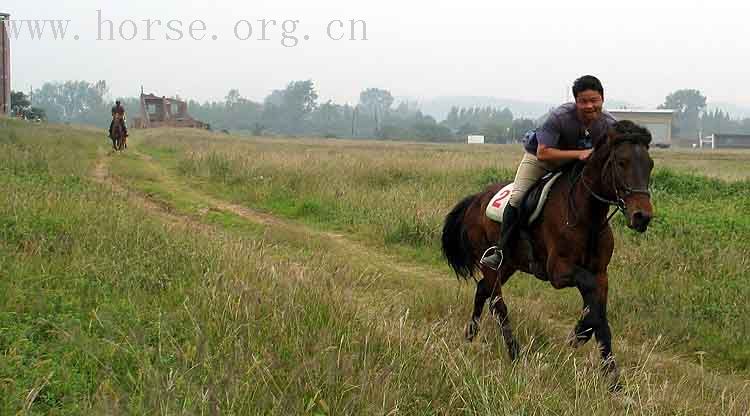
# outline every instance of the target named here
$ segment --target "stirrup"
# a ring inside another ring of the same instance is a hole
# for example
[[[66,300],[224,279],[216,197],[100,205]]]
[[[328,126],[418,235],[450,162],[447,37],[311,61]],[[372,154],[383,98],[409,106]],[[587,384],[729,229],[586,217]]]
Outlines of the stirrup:
[[[484,265],[489,268],[493,270],[497,271],[502,264],[504,259],[503,251],[499,250],[498,246],[492,246],[485,250],[480,260],[480,264]],[[500,259],[497,263],[497,266],[494,267],[484,262],[487,257],[490,251],[494,251],[489,257],[496,255],[500,257]]]

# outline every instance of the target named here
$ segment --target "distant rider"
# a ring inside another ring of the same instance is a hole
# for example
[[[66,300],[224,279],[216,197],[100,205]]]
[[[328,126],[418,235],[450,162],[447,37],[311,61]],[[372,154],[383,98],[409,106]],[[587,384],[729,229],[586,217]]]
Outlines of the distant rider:
[[[115,118],[118,114],[123,121],[123,129],[125,137],[128,137],[128,133],[126,124],[125,119],[125,110],[118,99],[115,104],[111,109],[112,117],[112,121],[110,125],[109,132],[109,137],[112,138],[112,134]]]

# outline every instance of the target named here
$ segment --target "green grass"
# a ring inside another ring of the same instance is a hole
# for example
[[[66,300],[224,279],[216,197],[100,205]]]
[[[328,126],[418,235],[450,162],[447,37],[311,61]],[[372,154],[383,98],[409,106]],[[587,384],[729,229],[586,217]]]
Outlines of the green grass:
[[[495,146],[506,151],[488,155],[472,151],[462,152],[465,147],[447,146],[439,152],[428,146],[405,146],[385,160],[380,155],[390,147],[372,148],[372,144],[317,142],[302,147],[298,142],[268,141],[210,141],[193,137],[183,140],[162,135],[146,137],[144,149],[172,173],[214,195],[271,212],[315,227],[348,232],[352,237],[429,265],[439,265],[439,236],[444,215],[463,195],[480,190],[487,184],[512,178],[518,150],[507,146]],[[750,297],[750,286],[743,284],[750,270],[745,259],[750,247],[750,181],[744,179],[728,182],[659,166],[653,176],[656,217],[646,235],[637,235],[627,229],[619,216],[614,221],[618,247],[610,270],[613,280],[610,312],[615,326],[623,325],[629,337],[643,342],[661,335],[672,349],[690,356],[697,351],[708,351],[699,358],[712,367],[747,373],[750,369],[750,358],[746,345],[750,344],[750,307],[742,300]],[[579,302],[577,296],[545,294],[558,316],[566,316]],[[510,285],[511,294],[536,298],[541,283],[517,277]]]
[[[711,270],[711,256],[726,259],[747,249],[745,237],[724,232],[707,252],[696,252],[700,242],[681,238],[681,232],[694,232],[699,238],[715,229],[681,229],[670,219],[642,237],[618,230],[617,284],[612,290],[615,333],[620,362],[624,369],[625,390],[619,396],[608,393],[589,350],[571,352],[562,344],[560,326],[571,326],[579,301],[573,292],[555,292],[530,279],[515,279],[508,298],[516,332],[527,351],[517,364],[508,361],[491,319],[485,319],[479,339],[470,345],[462,341],[461,328],[468,317],[472,286],[455,284],[444,265],[435,266],[433,238],[445,209],[477,182],[473,174],[492,168],[464,158],[461,149],[438,153],[454,161],[431,168],[433,154],[422,157],[413,145],[348,144],[354,148],[322,143],[265,144],[239,172],[235,161],[209,163],[230,168],[220,175],[206,175],[201,161],[194,174],[178,168],[204,147],[237,145],[231,141],[212,143],[217,138],[188,130],[186,143],[170,138],[171,131],[152,132],[170,143],[141,149],[154,158],[148,162],[132,152],[105,157],[106,144],[98,131],[0,121],[0,366],[0,414],[467,414],[747,414],[747,382],[723,371],[740,368],[734,346],[719,347],[731,337],[712,330],[709,324],[735,325],[738,339],[743,340],[740,297],[747,293],[740,279],[748,264],[727,260],[718,271]],[[321,230],[347,230],[370,249],[354,256],[347,246],[293,225],[259,225],[215,207],[212,199],[221,197],[269,210],[289,210],[285,215]],[[128,196],[90,179],[96,159],[104,159],[119,183],[141,196]],[[694,352],[707,346],[706,363],[720,350],[729,354],[715,361],[719,371],[693,366],[674,358],[672,351]],[[277,208],[258,204],[280,184],[297,191]],[[361,168],[344,181],[339,178],[342,169],[314,162],[325,155]],[[404,151],[406,159],[373,166],[369,156],[389,150]],[[657,332],[672,340],[682,332],[677,319],[685,322],[690,340],[685,344],[656,342]],[[147,194],[163,208],[145,208],[139,201]],[[710,278],[737,282],[707,288]],[[236,180],[264,175],[269,184]],[[688,290],[662,297],[677,285]],[[683,211],[675,194],[674,216]],[[725,309],[700,306],[727,302]],[[387,172],[364,179],[382,166]],[[131,151],[141,145],[136,135]]]
[[[78,176],[66,176],[40,162],[64,149],[38,146],[32,154],[38,160],[1,177],[5,192],[2,201],[2,302],[0,348],[4,352],[0,373],[2,381],[1,414],[11,414],[24,407],[37,414],[59,413],[66,414],[118,411],[140,414],[154,412],[211,412],[216,409],[239,414],[320,412],[343,409],[358,413],[382,404],[381,397],[369,397],[375,391],[394,396],[387,401],[403,400],[415,391],[431,398],[447,391],[448,384],[421,385],[415,377],[416,360],[394,375],[378,376],[397,353],[381,339],[372,335],[377,329],[359,321],[350,307],[329,302],[330,298],[357,287],[357,283],[336,283],[325,259],[303,256],[315,281],[296,280],[306,269],[293,270],[287,260],[269,263],[263,258],[264,244],[258,240],[245,241],[255,230],[245,229],[241,239],[172,231],[120,198]],[[399,389],[368,389],[361,380],[397,377],[405,384]],[[239,222],[230,215],[217,213],[208,220],[234,229]],[[419,350],[402,345],[398,354],[420,355]],[[343,365],[348,369],[343,374],[335,371]],[[69,155],[70,168],[76,156]],[[293,279],[283,276],[285,268]]]

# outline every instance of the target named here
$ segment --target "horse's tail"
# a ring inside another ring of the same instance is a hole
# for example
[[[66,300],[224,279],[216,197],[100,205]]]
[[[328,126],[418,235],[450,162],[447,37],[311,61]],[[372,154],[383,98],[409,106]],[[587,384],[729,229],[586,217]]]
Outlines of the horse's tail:
[[[478,259],[476,258],[474,249],[469,238],[467,227],[464,223],[464,218],[467,210],[480,194],[475,194],[466,197],[455,206],[446,217],[442,234],[442,252],[449,264],[456,274],[457,278],[462,278],[467,279],[473,275]]]

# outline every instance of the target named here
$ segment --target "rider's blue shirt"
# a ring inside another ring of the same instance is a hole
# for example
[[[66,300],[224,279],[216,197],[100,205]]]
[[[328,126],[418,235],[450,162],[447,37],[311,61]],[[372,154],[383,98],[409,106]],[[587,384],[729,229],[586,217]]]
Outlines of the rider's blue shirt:
[[[536,155],[538,144],[563,150],[587,149],[593,147],[593,142],[606,136],[608,130],[617,121],[611,114],[604,110],[599,118],[587,129],[578,117],[575,103],[566,103],[553,110],[540,128],[536,130],[535,134],[529,136],[524,145],[526,152]]]

